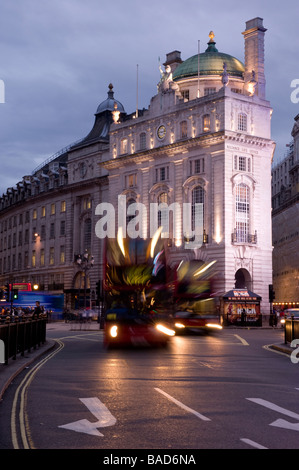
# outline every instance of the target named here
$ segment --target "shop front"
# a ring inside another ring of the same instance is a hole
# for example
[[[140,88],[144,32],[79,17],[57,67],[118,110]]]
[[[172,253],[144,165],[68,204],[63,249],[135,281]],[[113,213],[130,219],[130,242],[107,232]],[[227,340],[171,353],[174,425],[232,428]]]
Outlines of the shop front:
[[[247,289],[233,289],[225,294],[221,299],[220,303],[220,307],[224,325],[227,326],[231,325],[240,326],[262,326],[262,316],[260,312],[260,307],[261,297]]]

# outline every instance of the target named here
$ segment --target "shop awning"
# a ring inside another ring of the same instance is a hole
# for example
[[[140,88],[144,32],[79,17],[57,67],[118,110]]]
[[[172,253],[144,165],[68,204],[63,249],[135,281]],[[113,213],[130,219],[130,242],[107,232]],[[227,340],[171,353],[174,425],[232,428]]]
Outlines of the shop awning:
[[[247,289],[233,289],[223,295],[223,299],[227,301],[234,301],[238,302],[243,301],[261,301],[262,297],[257,294],[254,293]]]

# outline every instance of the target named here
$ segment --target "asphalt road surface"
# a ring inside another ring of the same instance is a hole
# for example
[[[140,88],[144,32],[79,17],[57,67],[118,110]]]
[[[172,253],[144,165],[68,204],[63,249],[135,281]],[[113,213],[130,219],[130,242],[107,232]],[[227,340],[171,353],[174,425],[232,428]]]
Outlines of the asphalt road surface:
[[[201,335],[173,337],[167,348],[134,348],[106,350],[103,345],[103,331],[52,331],[49,326],[47,336],[57,339],[57,347],[40,359],[16,378],[5,394],[0,410],[0,449],[7,449],[155,449],[173,450],[202,449],[298,449],[299,427],[299,365],[291,362],[290,357],[270,350],[267,345],[284,342],[282,330],[262,329],[224,330],[212,336]]]

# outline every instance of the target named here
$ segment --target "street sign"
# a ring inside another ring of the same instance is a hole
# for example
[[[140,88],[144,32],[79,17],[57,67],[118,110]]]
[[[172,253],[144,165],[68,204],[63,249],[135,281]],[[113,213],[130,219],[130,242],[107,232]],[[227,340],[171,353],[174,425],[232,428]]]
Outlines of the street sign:
[[[91,422],[86,419],[84,419],[60,426],[58,427],[78,432],[86,433],[88,434],[98,436],[103,436],[103,434],[99,432],[97,428],[112,426],[116,423],[116,418],[112,415],[108,409],[96,396],[92,398],[80,398],[80,400],[98,420],[95,422]]]

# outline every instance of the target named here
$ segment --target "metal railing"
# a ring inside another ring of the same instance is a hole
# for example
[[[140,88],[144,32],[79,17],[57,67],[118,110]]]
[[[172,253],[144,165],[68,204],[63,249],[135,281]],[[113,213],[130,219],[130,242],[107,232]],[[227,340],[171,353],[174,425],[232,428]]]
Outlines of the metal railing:
[[[289,318],[291,319],[286,319],[285,324],[285,345],[286,343],[290,343],[295,339],[299,339],[299,320],[295,320],[294,317]]]
[[[23,357],[26,351],[30,352],[32,348],[35,349],[46,341],[46,325],[47,321],[46,317],[35,319],[31,319],[31,318],[12,320],[9,316],[1,319],[0,330],[0,340],[2,340],[4,344],[4,363],[8,365],[8,361],[11,357],[14,361],[19,353]]]

